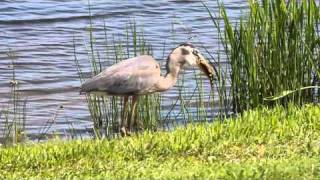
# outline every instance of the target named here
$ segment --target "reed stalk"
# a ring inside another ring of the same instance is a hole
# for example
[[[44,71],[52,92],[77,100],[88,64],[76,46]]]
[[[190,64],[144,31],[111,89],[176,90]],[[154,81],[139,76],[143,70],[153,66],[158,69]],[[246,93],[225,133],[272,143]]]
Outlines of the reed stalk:
[[[10,97],[8,104],[0,110],[0,133],[1,131],[0,140],[0,144],[15,144],[22,141],[26,138],[26,134],[25,130],[26,124],[26,112],[27,100],[22,98],[19,92],[19,82],[16,78],[15,64],[16,58],[15,52],[10,49],[7,53],[8,58],[11,60],[12,76],[10,83],[11,88]]]

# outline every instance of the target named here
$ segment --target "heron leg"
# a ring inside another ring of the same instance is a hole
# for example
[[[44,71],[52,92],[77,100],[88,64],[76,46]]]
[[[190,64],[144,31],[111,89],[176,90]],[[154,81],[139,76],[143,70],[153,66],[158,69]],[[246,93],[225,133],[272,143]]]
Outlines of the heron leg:
[[[137,116],[136,109],[138,100],[138,96],[133,96],[132,98],[131,115],[129,123],[129,129],[130,131],[133,127],[135,130]]]
[[[121,121],[120,127],[120,131],[123,136],[127,134],[127,126],[128,124],[126,116],[127,108],[128,96],[125,96],[123,100],[122,116]]]

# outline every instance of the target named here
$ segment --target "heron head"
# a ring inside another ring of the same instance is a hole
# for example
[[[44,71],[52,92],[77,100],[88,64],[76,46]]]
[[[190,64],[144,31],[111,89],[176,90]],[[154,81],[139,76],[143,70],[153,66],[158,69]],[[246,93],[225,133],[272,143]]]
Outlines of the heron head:
[[[204,57],[200,52],[199,50],[195,48],[192,44],[188,43],[183,43],[173,50],[173,51],[170,56],[173,56],[169,58],[171,58],[177,63],[181,66],[183,66],[186,64],[190,66],[195,66],[199,67],[201,71],[205,73],[205,74],[210,80],[212,82],[215,70],[211,63],[207,60]]]

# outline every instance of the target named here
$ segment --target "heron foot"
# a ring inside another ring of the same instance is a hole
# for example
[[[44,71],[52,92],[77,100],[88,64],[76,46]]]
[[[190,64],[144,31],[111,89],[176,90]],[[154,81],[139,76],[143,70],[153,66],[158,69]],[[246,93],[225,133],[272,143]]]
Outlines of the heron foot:
[[[131,136],[131,134],[130,130],[126,127],[122,126],[124,127],[121,127],[120,132],[122,137],[129,136]]]

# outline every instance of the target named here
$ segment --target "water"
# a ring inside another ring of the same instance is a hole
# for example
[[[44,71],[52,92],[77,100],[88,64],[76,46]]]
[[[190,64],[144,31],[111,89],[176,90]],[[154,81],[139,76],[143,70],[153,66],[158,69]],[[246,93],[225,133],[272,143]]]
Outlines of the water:
[[[10,89],[9,84],[11,78],[10,59],[5,55],[10,47],[16,54],[16,76],[20,83],[21,95],[27,98],[27,128],[29,133],[39,133],[44,127],[46,122],[51,119],[61,105],[64,109],[59,114],[55,124],[49,130],[62,132],[68,130],[71,123],[77,130],[84,130],[92,127],[90,122],[87,106],[83,96],[79,95],[78,90],[80,85],[75,67],[73,52],[73,35],[78,45],[77,50],[80,61],[85,63],[87,56],[84,44],[88,39],[87,28],[89,24],[88,7],[87,0],[21,0],[17,1],[7,0],[1,0],[0,5],[0,100],[1,105],[8,101]],[[191,41],[201,42],[212,52],[217,51],[217,35],[206,11],[200,1],[186,0],[167,1],[163,0],[153,1],[132,0],[119,2],[115,0],[104,1],[100,0],[92,0],[91,2],[97,41],[103,37],[103,22],[106,22],[108,33],[122,36],[129,20],[135,19],[138,25],[143,28],[148,42],[152,44],[155,56],[163,66],[163,46],[165,42],[168,46],[165,50],[165,55],[169,53],[170,49],[180,42]],[[240,17],[241,11],[247,8],[246,0],[227,0],[223,1],[230,16],[234,19]],[[178,93],[175,88],[163,94],[165,99],[175,99]],[[215,1],[204,1],[213,12],[217,13],[218,7]],[[189,79],[184,86],[192,87],[195,82]],[[193,36],[193,40],[188,39]]]

